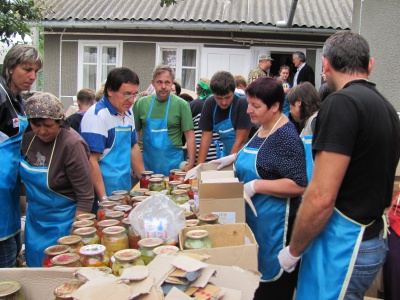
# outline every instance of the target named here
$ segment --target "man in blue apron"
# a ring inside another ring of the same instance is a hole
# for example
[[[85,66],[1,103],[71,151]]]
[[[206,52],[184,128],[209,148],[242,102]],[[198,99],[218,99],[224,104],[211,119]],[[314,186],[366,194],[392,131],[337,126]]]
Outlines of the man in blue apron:
[[[249,137],[250,131],[253,127],[249,116],[246,112],[247,108],[247,102],[245,97],[234,93],[236,87],[234,78],[231,73],[225,71],[221,71],[214,74],[210,81],[210,85],[213,95],[206,99],[203,107],[199,124],[199,128],[202,130],[202,134],[198,156],[197,164],[204,163],[206,159],[213,137],[213,131],[219,134],[220,139],[223,144],[223,149],[220,157],[228,156],[233,153],[237,153],[247,142]]]
[[[358,34],[347,32],[339,32],[330,37],[325,43],[323,50],[323,67],[329,87],[334,93],[327,97],[319,112],[313,137],[313,148],[315,159],[313,178],[305,194],[299,210],[290,245],[281,251],[278,257],[282,268],[288,272],[292,271],[301,255],[301,262],[296,299],[362,299],[366,291],[372,283],[385,259],[387,251],[385,222],[382,218],[384,210],[391,202],[395,170],[400,156],[400,123],[395,109],[376,89],[374,84],[367,80],[375,61],[370,58],[368,42]]]
[[[155,89],[156,94],[147,96],[140,99],[136,102],[133,109],[135,118],[136,131],[141,131],[143,138],[143,157],[145,168],[159,174],[169,175],[171,169],[179,169],[182,161],[186,160],[183,155],[182,142],[182,134],[184,134],[186,139],[188,156],[188,163],[183,169],[185,172],[194,167],[195,161],[196,148],[192,117],[189,103],[175,95],[171,94],[174,78],[174,73],[171,67],[164,65],[160,65],[155,68],[153,72],[153,78],[151,82]]]
[[[111,195],[114,190],[125,190],[130,191],[132,187],[131,180],[131,168],[138,177],[142,171],[144,171],[143,161],[140,149],[137,143],[137,138],[132,110],[132,106],[139,87],[139,79],[136,73],[127,67],[113,68],[108,74],[104,90],[104,97],[87,111],[82,119],[81,128],[81,134],[88,145],[91,152],[90,157],[90,161],[94,183],[95,192],[97,197],[102,200]]]

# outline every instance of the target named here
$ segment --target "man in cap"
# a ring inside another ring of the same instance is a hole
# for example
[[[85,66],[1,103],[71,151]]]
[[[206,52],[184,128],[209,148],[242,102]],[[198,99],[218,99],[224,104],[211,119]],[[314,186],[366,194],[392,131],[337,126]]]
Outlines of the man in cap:
[[[261,54],[259,57],[259,61],[258,66],[251,70],[248,76],[248,81],[247,83],[249,84],[256,79],[263,76],[267,76],[273,60],[269,54]]]

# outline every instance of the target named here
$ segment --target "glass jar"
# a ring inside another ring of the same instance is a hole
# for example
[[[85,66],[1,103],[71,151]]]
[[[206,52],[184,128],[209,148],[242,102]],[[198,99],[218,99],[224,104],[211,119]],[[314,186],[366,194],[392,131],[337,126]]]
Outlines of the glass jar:
[[[71,250],[70,246],[66,245],[56,245],[48,247],[44,250],[45,256],[42,262],[42,266],[45,268],[48,268],[53,266],[52,262],[51,261],[52,258],[60,254],[67,253],[69,253]]]
[[[108,267],[109,265],[109,258],[107,254],[105,253],[106,249],[107,248],[103,245],[98,244],[95,244],[91,245],[87,245],[81,248],[80,253],[83,257],[82,264],[83,267]]]
[[[80,228],[76,229],[73,233],[76,235],[81,237],[83,245],[99,244],[100,243],[100,239],[98,235],[97,236],[97,231],[95,227],[88,227],[84,228]]]
[[[108,227],[115,226],[116,226],[120,223],[119,222],[118,220],[114,220],[110,219],[112,220],[105,220],[98,222],[98,227],[97,234],[99,237],[101,239],[103,235],[103,230]]]
[[[175,172],[174,181],[179,181],[183,183],[185,181],[186,173],[187,172],[183,172],[183,171],[181,172]]]
[[[122,211],[124,213],[124,217],[122,218],[127,218],[132,209],[132,206],[130,205],[119,205],[114,207],[114,211]]]
[[[185,219],[187,220],[192,219],[196,219],[196,216],[194,212],[190,211],[184,211]]]
[[[73,296],[72,298],[71,294],[81,287],[84,283],[79,281],[74,281],[72,282],[68,282],[61,285],[57,287],[54,291],[55,300],[73,300]]]
[[[113,227],[108,227],[103,230],[103,236],[101,240],[101,244],[103,244],[106,248],[106,252],[109,257],[113,256],[117,251],[127,249],[129,248],[129,244],[127,235],[125,233],[125,229],[121,226],[111,226]]]
[[[192,186],[189,184],[181,184],[176,187],[179,189],[181,189],[186,190],[188,195],[190,199],[193,199],[194,195],[193,193]]]
[[[136,203],[140,203],[149,197],[147,196],[136,196],[132,198],[133,200],[133,205]]]
[[[97,222],[96,215],[91,213],[83,213],[85,214],[81,214],[76,217],[76,218],[78,221],[85,220],[90,220],[94,222],[94,227],[98,228],[97,227]]]
[[[185,236],[186,238],[184,244],[184,248],[187,249],[197,249],[208,248],[212,248],[212,243],[210,239],[206,230],[191,230],[187,232],[186,232]]]
[[[99,208],[97,212],[97,218],[98,222],[102,221],[106,219],[105,213],[108,211],[113,211],[113,210],[116,205],[114,202],[108,201],[103,201],[98,204],[99,206]]]
[[[128,204],[129,204],[130,200],[130,197],[128,191],[124,190],[117,190],[112,192],[112,195],[123,196],[124,198],[125,203]]]
[[[80,236],[76,235],[68,235],[70,236],[65,236],[58,239],[57,242],[58,244],[63,245],[67,245],[70,247],[70,251],[71,253],[75,253],[79,255],[80,248],[83,246],[82,238]]]
[[[21,285],[19,282],[10,280],[5,280],[7,281],[0,281],[0,299],[9,300],[25,300],[25,297],[21,290]]]
[[[55,266],[62,267],[82,267],[82,265],[80,261],[81,256],[75,253],[65,253],[56,256],[51,259],[52,264],[53,262],[53,267],[57,267]]]
[[[150,177],[155,173],[152,171],[144,171],[142,172],[141,173],[140,184],[140,188],[144,188],[147,189],[149,184],[149,181]]]
[[[165,189],[165,183],[163,179],[161,178],[150,178],[149,181],[149,186],[148,184],[149,191],[154,191],[159,192]]]
[[[167,190],[169,195],[171,195],[171,192],[174,190],[178,189],[178,185],[183,184],[179,181],[169,181],[168,184],[168,188]]]
[[[185,203],[189,201],[189,197],[187,193],[187,191],[178,189],[171,192],[171,198],[176,204],[180,205]]]
[[[178,172],[182,172],[182,170],[180,169],[172,169],[171,171],[170,169],[169,180],[170,182],[175,180],[175,173]]]
[[[117,211],[113,210],[115,211],[110,211],[106,212],[106,220],[117,220],[119,221],[118,226],[122,225],[122,223],[121,222],[124,217],[124,212],[120,211]]]
[[[139,247],[140,247],[138,243],[141,239],[141,236],[136,234],[134,231],[134,229],[130,225],[128,236],[129,244],[129,248],[135,249],[139,249]]]
[[[139,246],[139,251],[141,252],[141,256],[146,266],[147,265],[154,259],[154,254],[153,250],[157,247],[162,245],[164,241],[160,238],[145,238],[143,239],[142,239],[138,242]]]
[[[124,227],[125,231],[125,233],[128,237],[129,240],[129,230],[131,226],[129,219],[130,218],[124,218],[122,221],[122,227]]]
[[[127,204],[124,196],[122,195],[113,195],[108,197],[108,201],[115,203],[115,205],[125,205]]]
[[[72,229],[74,230],[80,228],[88,227],[92,227],[94,226],[94,222],[91,220],[78,220],[80,221],[76,221],[72,223]]]
[[[139,250],[133,249],[124,249],[126,250],[121,250],[115,253],[114,256],[115,257],[115,261],[112,266],[113,274],[116,276],[121,276],[124,270],[125,269],[134,266],[144,266],[144,263],[141,257],[141,253]]]
[[[148,191],[148,188],[140,188],[135,190],[129,195],[133,197],[139,196],[143,196],[146,194],[144,193]]]
[[[220,223],[218,222],[219,216],[215,214],[202,214],[198,216],[199,222],[199,226],[204,225],[212,225]]]
[[[153,249],[153,252],[155,256],[159,255],[160,254],[165,254],[169,255],[176,254],[178,251],[179,253],[179,248],[175,246],[170,246],[166,245],[164,246],[159,246]]]

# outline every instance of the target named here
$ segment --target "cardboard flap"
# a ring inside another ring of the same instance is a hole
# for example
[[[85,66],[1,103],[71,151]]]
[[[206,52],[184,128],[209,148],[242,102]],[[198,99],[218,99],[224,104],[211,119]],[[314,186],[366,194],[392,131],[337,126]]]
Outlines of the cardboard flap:
[[[243,182],[234,182],[232,183],[209,183],[205,184],[199,183],[199,196],[203,199],[222,199],[243,197],[243,194],[244,186]],[[202,189],[202,186],[206,186],[207,187]]]
[[[178,289],[174,287],[170,291],[165,298],[165,300],[192,300],[194,299],[190,297]]]
[[[148,276],[148,277],[141,281],[133,282],[129,283],[128,285],[130,288],[131,295],[129,299],[134,299],[142,295],[146,295],[150,293],[154,284],[153,278],[150,276]]]
[[[153,276],[155,285],[157,286],[161,286],[162,284],[169,275],[175,268],[171,263],[171,261],[174,256],[168,255],[157,255],[147,266],[149,269],[151,275]]]
[[[249,206],[256,217],[257,217],[257,212],[251,199],[244,190],[244,198],[246,202]]]
[[[218,299],[225,300],[240,300],[245,298],[242,298],[242,292],[238,290],[231,289],[223,287],[222,286],[220,292],[218,295]]]
[[[173,263],[171,264],[177,268],[178,268],[187,272],[191,272],[199,270],[206,267],[208,265],[204,263],[192,258],[191,257],[179,255],[175,257],[171,263]]]
[[[239,182],[238,178],[230,178],[226,177],[228,178],[210,178],[202,179],[202,183],[224,183]]]
[[[203,182],[206,180],[214,179],[231,178],[235,178],[235,174],[233,170],[228,170],[230,171],[211,171],[213,172],[207,171],[202,171],[200,177],[201,178],[201,182]]]
[[[191,287],[203,288],[207,285],[210,280],[210,279],[216,272],[216,270],[211,268],[210,268],[203,270],[199,277],[191,284]]]
[[[221,169],[222,170],[217,170],[217,168],[219,164],[209,163],[203,163],[193,168],[186,173],[185,181],[190,179],[190,178],[194,179],[195,178],[199,178],[200,174],[200,172],[211,171],[218,171],[216,172],[225,171],[234,170],[234,169],[233,165],[227,166]]]
[[[122,283],[117,283],[116,281],[112,281],[98,280],[95,279],[87,282],[77,290],[71,294],[73,298],[79,300],[96,300],[100,299],[117,300],[126,300],[130,299],[131,295],[131,291],[129,287]]]
[[[132,266],[132,267],[124,269],[122,274],[120,278],[122,280],[136,281],[145,279],[149,274],[149,268],[148,270],[147,266]]]

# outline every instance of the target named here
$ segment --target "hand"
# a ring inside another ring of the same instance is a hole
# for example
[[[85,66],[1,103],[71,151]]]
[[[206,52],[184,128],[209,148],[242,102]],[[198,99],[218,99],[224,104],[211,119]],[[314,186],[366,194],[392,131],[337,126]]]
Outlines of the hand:
[[[234,163],[236,160],[236,154],[231,154],[231,155],[218,159],[210,161],[209,163],[219,164],[219,167],[218,165],[217,170],[219,170]]]
[[[254,196],[255,193],[256,195],[256,193],[254,189],[254,184],[255,180],[253,180],[249,182],[244,185],[244,189],[246,193],[250,198]]]
[[[302,257],[294,257],[290,254],[290,250],[289,246],[287,246],[279,252],[278,259],[282,269],[289,273],[291,273],[295,268],[297,263],[300,259]]]

